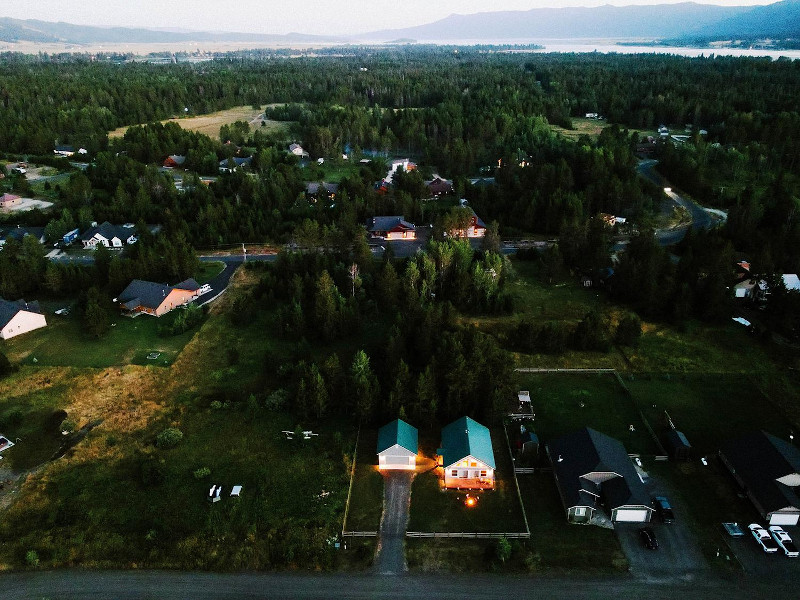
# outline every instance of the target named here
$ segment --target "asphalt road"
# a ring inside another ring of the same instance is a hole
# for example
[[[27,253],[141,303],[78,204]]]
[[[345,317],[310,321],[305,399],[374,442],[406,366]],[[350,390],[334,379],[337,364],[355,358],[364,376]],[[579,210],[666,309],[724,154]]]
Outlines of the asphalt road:
[[[377,546],[377,552],[374,564],[374,571],[381,575],[398,575],[407,571],[404,553],[404,541],[409,515],[411,488],[414,472],[396,471],[389,471],[384,474],[384,502]]]
[[[573,600],[585,598],[619,600],[642,600],[652,598],[665,598],[685,600],[720,598],[731,600],[780,597],[785,598],[796,597],[796,581],[703,578],[688,584],[646,582],[626,577],[587,579],[576,577],[536,577],[463,574],[439,576],[382,577],[366,574],[221,574],[150,571],[106,572],[70,570],[64,571],[13,573],[0,576],[4,600],[128,600],[269,599],[354,599],[453,600],[478,599],[484,600],[533,599]]]
[[[210,291],[200,296],[195,302],[201,306],[219,296],[227,287],[233,274],[237,268],[245,262],[244,255],[230,255],[226,256],[199,256],[198,259],[203,262],[224,262],[225,268],[218,275],[211,279],[208,283],[211,287]],[[271,262],[277,259],[277,255],[273,254],[255,254],[247,256],[247,260],[253,262]]]
[[[688,210],[692,218],[692,224],[675,228],[656,230],[656,236],[660,245],[667,246],[679,243],[685,236],[687,230],[691,227],[697,229],[707,229],[712,227],[715,221],[705,209],[690,199],[683,197],[672,191],[664,193],[676,204]],[[658,186],[664,188],[671,188],[670,183],[653,169],[658,164],[658,160],[648,159],[639,162],[636,169],[639,175],[649,180]]]

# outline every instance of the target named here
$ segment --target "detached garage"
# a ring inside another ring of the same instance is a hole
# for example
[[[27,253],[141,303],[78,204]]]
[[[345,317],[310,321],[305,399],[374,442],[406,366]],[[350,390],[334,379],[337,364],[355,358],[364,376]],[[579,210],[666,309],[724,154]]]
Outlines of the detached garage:
[[[800,451],[791,443],[763,431],[758,431],[744,436],[728,444],[720,450],[719,456],[739,485],[765,520],[771,525],[794,526],[800,522]]]
[[[378,469],[383,470],[414,470],[416,466],[416,458],[418,447],[418,430],[402,420],[398,419],[380,428],[378,435],[377,451],[378,459]]]

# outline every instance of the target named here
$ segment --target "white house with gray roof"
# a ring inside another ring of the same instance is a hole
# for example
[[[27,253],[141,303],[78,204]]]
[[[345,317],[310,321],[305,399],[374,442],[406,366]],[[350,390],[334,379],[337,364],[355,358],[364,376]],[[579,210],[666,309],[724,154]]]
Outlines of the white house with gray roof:
[[[8,339],[47,326],[45,317],[41,312],[38,302],[27,302],[20,300],[12,302],[0,299],[0,339]]]

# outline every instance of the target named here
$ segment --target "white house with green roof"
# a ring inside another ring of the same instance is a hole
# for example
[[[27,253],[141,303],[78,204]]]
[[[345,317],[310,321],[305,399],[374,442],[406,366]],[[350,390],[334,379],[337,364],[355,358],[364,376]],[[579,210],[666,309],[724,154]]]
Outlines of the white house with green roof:
[[[397,419],[380,428],[378,435],[377,452],[379,470],[414,470],[416,466],[416,459],[418,448],[418,430],[401,419]]]
[[[438,463],[443,469],[444,488],[461,489],[493,489],[495,481],[495,461],[490,433],[488,428],[466,416],[457,420],[443,428],[441,446],[437,451]]]

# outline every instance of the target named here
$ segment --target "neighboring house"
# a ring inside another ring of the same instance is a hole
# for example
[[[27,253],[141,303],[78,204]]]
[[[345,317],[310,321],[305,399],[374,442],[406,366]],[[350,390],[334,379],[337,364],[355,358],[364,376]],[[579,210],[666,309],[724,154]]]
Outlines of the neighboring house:
[[[23,300],[12,302],[0,299],[0,339],[8,339],[28,332],[43,327],[47,325],[45,317],[41,312],[38,302],[32,302],[28,303]]]
[[[763,300],[766,296],[768,289],[768,284],[764,279],[759,280],[752,278],[748,278],[738,283],[733,286],[734,292],[736,298],[743,298],[757,300]]]
[[[453,188],[452,181],[443,179],[437,176],[430,181],[425,182],[431,196],[437,197],[443,194],[449,194],[453,192]]]
[[[416,457],[418,449],[418,430],[401,419],[397,419],[380,428],[378,433],[377,452],[379,470],[414,470],[416,466]]]
[[[456,230],[449,231],[449,236],[460,238],[481,238],[485,237],[487,226],[480,218],[471,207],[467,207],[471,212],[470,220],[466,229]]]
[[[490,433],[487,428],[468,417],[462,417],[442,429],[441,446],[437,451],[438,463],[443,469],[443,479],[444,487],[450,489],[494,489],[496,469]]]
[[[75,153],[75,147],[68,145],[57,145],[54,149],[54,154],[58,156],[69,157],[73,156]]]
[[[83,234],[81,238],[84,248],[93,249],[99,244],[109,248],[114,248],[119,249],[137,242],[136,230],[134,224],[117,225],[113,225],[107,221],[99,225],[94,225]]]
[[[800,279],[797,274],[783,274],[782,277],[783,282],[787,290],[792,291],[800,291]]]
[[[306,185],[306,194],[311,197],[318,197],[322,194],[326,195],[330,201],[332,200],[338,192],[339,184],[322,182],[308,182]]]
[[[182,166],[186,160],[186,156],[180,155],[169,155],[165,160],[162,167],[169,168],[176,168]]]
[[[0,208],[7,209],[21,204],[22,198],[16,195],[8,193],[4,193],[0,198]]]
[[[31,236],[37,239],[40,243],[44,243],[46,239],[45,230],[43,227],[27,227],[18,226],[14,227],[0,229],[0,247],[5,244],[8,239],[14,239],[20,242],[26,237]]]
[[[389,165],[389,169],[385,178],[385,181],[390,184],[393,182],[393,177],[396,172],[400,172],[407,173],[416,169],[417,165],[406,158],[391,161]]]
[[[416,234],[414,225],[404,220],[403,216],[378,216],[367,220],[367,229],[371,238],[389,241],[396,240],[412,240],[416,239]]]
[[[483,187],[493,185],[497,184],[496,183],[495,177],[480,177],[476,178],[470,178],[469,180],[470,184],[476,187]]]
[[[309,154],[297,143],[294,143],[289,145],[289,153],[302,158],[308,158]]]
[[[800,483],[800,451],[791,443],[763,431],[757,431],[741,437],[726,445],[719,452],[719,456],[764,519],[771,525],[797,525],[800,518],[800,499],[798,495]]]
[[[202,294],[201,288],[194,279],[188,279],[173,286],[139,280],[133,280],[119,296],[117,300],[123,313],[128,316],[136,316],[143,314],[159,317],[175,308],[186,305]]]
[[[252,157],[232,157],[232,158],[223,160],[219,162],[219,172],[223,173],[234,172],[241,168],[245,168],[249,167],[252,161]]]
[[[575,523],[588,523],[597,511],[604,504],[613,522],[649,522],[652,515],[650,497],[622,443],[611,437],[587,427],[556,439],[546,445],[547,454],[551,462],[555,479],[568,521]]]

